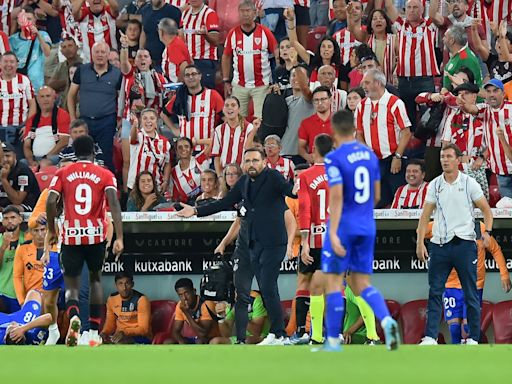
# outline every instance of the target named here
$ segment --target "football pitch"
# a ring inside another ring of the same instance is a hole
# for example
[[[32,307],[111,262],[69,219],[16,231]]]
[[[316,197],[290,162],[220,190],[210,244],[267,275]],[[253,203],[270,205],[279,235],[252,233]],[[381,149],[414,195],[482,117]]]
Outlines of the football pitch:
[[[352,383],[356,384],[377,383],[504,383],[512,380],[512,345],[448,346],[427,347],[401,346],[399,350],[392,352],[386,351],[384,346],[347,346],[339,353],[311,352],[311,347],[203,346],[102,346],[97,348],[81,347],[70,349],[63,346],[49,347],[0,347],[0,383],[67,383],[71,384],[130,383],[149,384],[164,383],[195,384],[232,383],[285,384],[306,383],[317,384]]]

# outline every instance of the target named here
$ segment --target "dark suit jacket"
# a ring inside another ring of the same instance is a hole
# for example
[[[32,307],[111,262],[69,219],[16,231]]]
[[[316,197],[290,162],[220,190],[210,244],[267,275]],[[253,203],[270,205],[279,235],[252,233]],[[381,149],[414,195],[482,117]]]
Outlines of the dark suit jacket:
[[[288,209],[284,199],[285,195],[294,198],[298,197],[292,194],[293,186],[287,182],[279,172],[273,169],[266,168],[253,180],[247,175],[243,175],[223,199],[203,206],[197,207],[198,217],[207,216],[225,210],[230,210],[235,203],[243,202],[242,214],[247,223],[248,241],[258,241],[262,246],[269,247],[287,244],[287,234],[284,219],[284,212]]]

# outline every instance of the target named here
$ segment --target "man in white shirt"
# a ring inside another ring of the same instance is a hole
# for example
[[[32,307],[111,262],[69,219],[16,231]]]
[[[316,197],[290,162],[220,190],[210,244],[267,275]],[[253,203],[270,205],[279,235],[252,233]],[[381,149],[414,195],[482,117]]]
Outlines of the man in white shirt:
[[[457,271],[462,287],[467,308],[467,316],[469,328],[469,335],[466,344],[477,344],[480,336],[480,305],[476,282],[477,276],[477,259],[476,238],[473,211],[475,206],[482,211],[486,230],[481,236],[486,246],[492,233],[493,221],[492,212],[480,186],[473,178],[459,171],[458,167],[461,161],[462,153],[455,144],[448,144],[441,149],[441,164],[444,172],[429,184],[422,214],[417,228],[417,247],[416,252],[419,259],[424,262],[429,256],[424,241],[426,230],[432,214],[434,214],[433,236],[429,245],[430,257],[428,267],[429,295],[425,336],[420,345],[436,345],[438,332],[442,314],[442,297],[447,278],[453,267]]]

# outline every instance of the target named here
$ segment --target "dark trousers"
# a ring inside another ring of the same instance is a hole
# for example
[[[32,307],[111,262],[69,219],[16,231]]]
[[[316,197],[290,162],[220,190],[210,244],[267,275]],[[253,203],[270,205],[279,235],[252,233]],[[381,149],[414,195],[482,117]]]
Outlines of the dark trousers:
[[[425,335],[436,339],[438,335],[440,322],[442,317],[443,307],[442,297],[445,289],[445,284],[448,277],[453,268],[456,270],[463,290],[465,303],[467,308],[467,317],[469,328],[469,336],[474,340],[478,341],[480,337],[480,318],[481,314],[480,303],[476,282],[477,278],[477,250],[475,241],[463,240],[456,237],[449,242],[443,245],[430,243],[430,257],[428,265],[429,296],[427,310],[427,319]]]
[[[379,160],[379,164],[381,180],[381,199],[375,208],[381,209],[386,207],[392,203],[396,191],[401,185],[405,184],[405,169],[407,165],[404,159],[402,159],[402,164],[400,172],[396,174],[391,174],[391,162],[393,158],[392,156],[388,156],[387,158]]]
[[[116,130],[117,120],[116,113],[98,118],[93,118],[82,116],[80,117],[88,124],[89,134],[99,146],[103,153],[105,165],[113,172],[115,173],[113,162],[113,141]]]
[[[422,92],[435,92],[434,80],[433,77],[399,77],[398,89],[400,98],[402,99],[406,107],[407,113],[412,125],[410,130],[414,132],[418,121],[417,106],[415,99],[418,94]]]
[[[286,245],[270,247],[263,247],[260,242],[254,241],[250,247],[250,258],[252,269],[257,280],[264,304],[270,320],[270,333],[274,334],[278,337],[284,336],[284,322],[277,281],[278,281],[281,263],[286,253]]]
[[[84,264],[80,278],[79,303],[79,315],[81,322],[81,327],[83,331],[90,330],[89,318],[90,314],[89,307],[89,270],[86,262]]]
[[[424,158],[425,162],[425,180],[429,182],[438,176],[443,172],[440,161],[440,155],[441,147],[425,147],[425,154]]]
[[[217,66],[217,62],[213,60],[202,59],[194,60],[194,64],[198,67],[202,74],[202,78],[201,82],[204,87],[212,89],[215,89],[215,85]]]
[[[248,313],[251,302],[250,294],[254,275],[251,264],[249,250],[247,246],[238,244],[233,254],[234,266],[234,282],[236,291],[235,312],[235,325],[237,340],[245,340],[248,323]]]

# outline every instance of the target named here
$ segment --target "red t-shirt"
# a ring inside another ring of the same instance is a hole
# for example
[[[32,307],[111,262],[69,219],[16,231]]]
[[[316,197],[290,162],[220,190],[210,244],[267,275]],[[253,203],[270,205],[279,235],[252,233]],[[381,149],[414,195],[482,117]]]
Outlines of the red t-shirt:
[[[322,120],[315,112],[315,114],[303,120],[299,128],[298,135],[299,139],[305,140],[308,144],[308,153],[312,153],[314,144],[314,140],[317,135],[325,133],[332,136],[332,131],[331,127],[330,116],[326,121]]]
[[[175,37],[168,45],[164,50],[162,56],[162,70],[164,75],[172,82],[177,82],[180,71],[180,66],[183,62],[192,63],[192,61],[189,52],[185,43],[181,38]]]
[[[64,220],[61,233],[63,244],[68,245],[89,245],[98,244],[105,241],[107,233],[106,206],[106,190],[110,188],[117,192],[117,184],[115,176],[107,169],[87,161],[78,161],[78,162],[58,170],[51,182],[49,191],[58,193],[63,200],[64,210]]]

